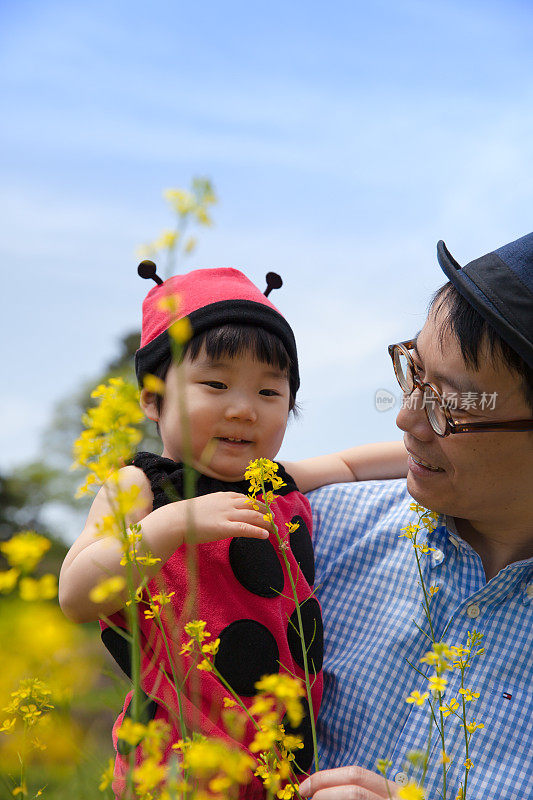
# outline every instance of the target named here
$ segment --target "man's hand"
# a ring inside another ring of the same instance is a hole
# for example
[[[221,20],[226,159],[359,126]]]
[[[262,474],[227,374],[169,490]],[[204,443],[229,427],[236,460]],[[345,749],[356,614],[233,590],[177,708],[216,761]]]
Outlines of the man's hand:
[[[312,775],[300,784],[299,791],[302,797],[310,797],[314,800],[383,800],[390,797],[396,797],[396,784],[386,780],[382,776],[358,766],[350,766],[320,771]]]
[[[258,501],[254,501],[254,505],[258,506],[258,511],[254,509],[245,495],[234,492],[216,492],[187,500],[184,504],[190,504],[190,510],[194,528],[195,541],[200,542],[210,542],[233,537],[243,537],[265,539],[273,531],[272,524],[263,518],[268,509],[264,504]]]

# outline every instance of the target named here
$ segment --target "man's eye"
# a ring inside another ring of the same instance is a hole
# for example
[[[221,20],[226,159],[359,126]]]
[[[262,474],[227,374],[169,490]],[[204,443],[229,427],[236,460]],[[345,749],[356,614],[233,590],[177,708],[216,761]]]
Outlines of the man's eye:
[[[215,389],[227,389],[227,385],[221,382],[217,381],[202,381],[203,384]]]
[[[271,389],[262,389],[264,390],[260,390],[259,394],[266,396],[280,396],[280,394],[278,391]]]

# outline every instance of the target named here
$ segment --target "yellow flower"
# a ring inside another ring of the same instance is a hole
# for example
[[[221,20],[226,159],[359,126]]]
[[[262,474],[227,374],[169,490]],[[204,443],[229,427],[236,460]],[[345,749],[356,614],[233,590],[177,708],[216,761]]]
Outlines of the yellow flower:
[[[227,791],[231,787],[232,783],[230,778],[226,775],[218,775],[210,781],[208,785],[211,792],[218,793],[222,793]]]
[[[468,757],[464,763],[465,768],[468,770],[470,770],[474,765],[472,761]]]
[[[196,211],[196,218],[200,224],[208,226],[212,225],[212,221],[205,208],[199,207]]]
[[[474,691],[470,689],[460,688],[458,693],[462,694],[465,701],[466,702],[474,701],[480,697],[480,693]]]
[[[168,311],[169,316],[173,317],[178,314],[182,304],[180,295],[176,293],[168,293],[159,300],[157,304],[159,309],[163,311]]]
[[[435,595],[439,590],[440,587],[436,585],[433,585],[429,587],[429,591],[430,595],[431,596]]]
[[[295,532],[299,527],[299,523],[286,522],[285,524],[288,529],[288,531],[287,531],[289,534]]]
[[[143,795],[157,788],[161,782],[165,779],[167,772],[167,767],[161,764],[157,763],[155,759],[151,758],[146,758],[142,764],[133,770],[133,779],[136,786],[137,795]]]
[[[195,248],[197,244],[197,239],[192,236],[187,239],[187,240],[184,246],[184,249],[185,253],[190,254]]]
[[[419,550],[422,554],[426,554],[430,552],[435,552],[435,548],[432,548],[428,546],[428,545],[424,543],[425,544],[413,544],[413,547]]]
[[[176,242],[179,237],[178,232],[171,230],[164,230],[156,240],[154,243],[154,248],[157,250],[167,249],[170,250],[174,249]]]
[[[207,638],[211,636],[210,632],[205,631],[206,623],[204,620],[193,620],[187,623],[186,623],[184,627],[185,633],[195,640],[201,643]]]
[[[286,751],[291,751],[301,749],[305,746],[300,736],[296,736],[289,734],[285,734],[282,739],[281,744],[282,748]]]
[[[33,702],[29,704],[24,704],[19,707],[19,713],[21,714],[23,721],[27,722],[30,727],[34,726],[42,712]]]
[[[140,743],[146,734],[147,730],[146,726],[139,722],[135,722],[129,717],[125,717],[120,727],[117,732],[118,737],[135,747]]]
[[[397,795],[402,800],[424,800],[424,794],[422,789],[419,785],[414,782],[410,782],[403,786],[399,789]]]
[[[446,764],[451,763],[452,759],[448,756],[444,750],[442,750],[441,753],[441,764]]]
[[[168,201],[174,210],[181,216],[186,216],[195,210],[197,202],[193,194],[187,190],[177,189],[168,189],[163,192],[164,198]]]
[[[161,558],[155,557],[150,553],[147,553],[143,555],[136,555],[135,560],[138,565],[149,566],[153,565],[161,561]]]
[[[485,727],[483,723],[476,723],[473,719],[472,722],[466,724],[466,727],[469,732],[472,733],[479,729],[483,729]]]
[[[75,458],[73,467],[85,467],[89,472],[85,483],[77,493],[82,494],[93,490],[98,487],[129,460],[142,437],[142,433],[135,427],[143,420],[144,416],[139,405],[139,393],[137,387],[121,378],[111,378],[107,384],[101,384],[91,393],[91,397],[99,402],[93,407],[89,408],[82,418],[85,428],[74,444],[73,450]]]
[[[219,637],[217,639],[210,643],[203,644],[201,649],[204,654],[214,655],[218,652],[220,641]]]
[[[258,716],[260,717],[271,712],[275,703],[274,698],[259,695],[255,697],[254,703],[250,706],[249,711],[252,715]]]
[[[278,465],[266,458],[262,458],[251,461],[244,475],[245,479],[249,481],[250,485],[249,495],[253,497],[264,489],[262,485],[271,484],[273,490],[275,491],[285,485],[282,479],[276,474],[278,470]]]
[[[295,788],[291,784],[287,784],[286,786],[279,790],[276,795],[281,800],[289,800],[293,797],[295,792]]]
[[[4,719],[2,726],[0,726],[0,732],[11,733],[13,730],[16,722],[16,718],[14,717],[10,719],[8,718]]]
[[[400,530],[404,532],[400,534],[400,538],[405,537],[412,541],[414,540],[415,535],[419,530],[419,526],[412,523],[400,529]]]
[[[213,667],[210,661],[209,660],[204,658],[201,662],[197,664],[197,669],[201,671],[213,671]]]
[[[171,602],[171,598],[175,595],[175,592],[167,593],[163,592],[152,596],[149,607],[149,610],[145,610],[144,614],[146,619],[154,619],[155,617],[160,615],[161,608]]]
[[[114,759],[110,758],[107,766],[104,772],[101,776],[101,781],[99,785],[99,789],[102,793],[106,788],[111,785],[114,775]]]
[[[150,374],[146,374],[143,379],[143,387],[148,391],[163,396],[165,392],[165,382],[160,378],[154,375]]]
[[[441,712],[442,712],[444,717],[446,717],[455,712],[459,707],[459,703],[456,698],[452,698],[449,703],[438,707]]]
[[[44,555],[48,551],[51,546],[51,542],[43,536],[39,535],[33,531],[23,531],[16,534],[6,541],[0,544],[0,550],[4,555],[10,566],[28,572],[33,571]]]
[[[236,706],[237,702],[232,698],[228,697],[224,697],[223,700],[224,708],[231,708]]]
[[[250,746],[250,752],[266,752],[274,745],[277,735],[276,731],[271,729],[262,729],[256,732],[254,738]]]
[[[184,317],[177,320],[169,327],[169,333],[178,344],[184,344],[193,336],[193,329],[188,317]]]
[[[423,705],[425,700],[429,697],[429,691],[422,694],[415,689],[406,699],[407,703],[415,704],[419,706]]]
[[[254,685],[259,694],[271,694],[278,700],[285,705],[287,715],[292,726],[297,727],[300,723],[303,717],[303,711],[300,699],[305,695],[305,691],[299,680],[296,679],[285,673],[278,673],[265,676]]]
[[[122,592],[126,585],[125,579],[121,576],[112,576],[101,581],[90,591],[89,595],[90,601],[97,604],[105,602],[109,598],[117,596],[121,592]]]
[[[435,675],[431,675],[428,680],[430,690],[436,692],[443,692],[447,684],[447,680],[445,678]]]
[[[7,594],[12,591],[16,584],[19,576],[20,575],[20,571],[14,568],[4,571],[0,572],[0,593]]]
[[[52,599],[57,596],[57,577],[52,574],[47,574],[38,579],[27,577],[22,578],[19,585],[19,592],[22,600],[27,601],[43,600]]]
[[[378,759],[376,763],[376,767],[380,773],[386,776],[387,771],[389,770],[392,765],[391,761],[387,759]]]

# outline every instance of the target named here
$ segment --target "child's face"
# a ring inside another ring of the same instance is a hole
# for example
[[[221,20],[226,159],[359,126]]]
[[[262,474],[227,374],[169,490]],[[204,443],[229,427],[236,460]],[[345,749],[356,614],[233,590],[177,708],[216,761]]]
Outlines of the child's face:
[[[273,366],[256,360],[248,354],[233,358],[222,357],[218,362],[211,361],[203,348],[193,362],[187,356],[181,365],[171,364],[165,380],[166,389],[161,411],[157,412],[154,395],[143,390],[140,403],[148,417],[158,422],[164,447],[163,456],[182,462],[185,458],[183,427],[181,419],[181,401],[185,398],[191,442],[193,466],[204,474],[226,481],[241,480],[250,460],[262,457],[273,459],[280,448],[286,427],[289,410],[289,383],[287,374]]]

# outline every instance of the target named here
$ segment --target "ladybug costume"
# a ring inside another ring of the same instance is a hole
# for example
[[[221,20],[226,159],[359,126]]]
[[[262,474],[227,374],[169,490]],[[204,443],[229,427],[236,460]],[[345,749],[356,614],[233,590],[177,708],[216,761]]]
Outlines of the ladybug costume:
[[[173,753],[171,746],[183,737],[180,719],[188,732],[195,730],[230,741],[236,741],[224,722],[224,698],[231,696],[220,680],[210,671],[191,669],[191,656],[179,652],[189,638],[182,628],[192,618],[205,620],[210,642],[221,639],[213,664],[248,708],[255,694],[255,683],[265,675],[282,671],[304,679],[304,664],[296,609],[288,574],[276,535],[272,534],[267,540],[238,537],[193,545],[197,579],[194,611],[184,611],[190,587],[190,569],[187,543],[179,546],[148,585],[138,606],[141,652],[141,720],[162,719],[172,726],[165,759]],[[296,350],[292,329],[268,299],[238,270],[200,270],[162,282],[155,274],[155,265],[144,261],[138,272],[144,277],[151,277],[159,284],[150,291],[143,306],[143,337],[135,358],[138,381],[170,352],[169,325],[177,318],[188,316],[194,333],[231,322],[256,325],[269,329],[281,339],[290,357],[289,380],[293,397],[299,384]],[[322,691],[323,634],[320,606],[313,594],[314,564],[309,503],[280,464],[277,473],[285,485],[277,489],[272,509],[296,588],[311,679],[314,717],[318,712]],[[162,456],[141,452],[131,462],[145,473],[153,492],[153,510],[184,497],[184,466]],[[131,677],[131,661],[128,640],[114,628],[127,630],[126,614],[121,610],[111,616],[112,627],[101,621],[102,641],[125,672]],[[131,714],[131,691],[112,731],[116,752],[114,791],[120,797],[129,765],[131,745],[116,736],[125,716]],[[285,731],[301,736],[304,747],[294,753],[296,771],[309,771],[313,756],[309,707],[305,699],[303,721],[296,730],[284,719]],[[196,496],[222,491],[248,493],[248,481],[226,482],[197,473]],[[149,597],[163,592],[172,593],[169,604],[163,607],[161,617],[165,638],[154,621],[145,617]],[[242,799],[264,798],[263,783],[256,777],[240,791]],[[160,297],[178,293],[180,311],[169,320],[168,311],[161,310]],[[255,731],[248,720],[237,743],[248,748]],[[267,293],[282,280],[269,272]],[[143,760],[139,746],[135,755],[136,764]],[[179,697],[174,684],[181,685]]]

